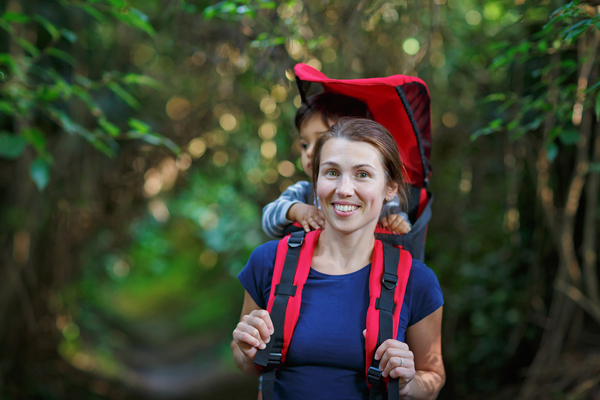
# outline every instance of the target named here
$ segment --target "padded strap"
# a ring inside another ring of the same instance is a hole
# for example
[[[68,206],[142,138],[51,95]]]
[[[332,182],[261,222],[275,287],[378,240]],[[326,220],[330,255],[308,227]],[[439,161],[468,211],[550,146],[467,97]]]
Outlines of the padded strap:
[[[292,233],[288,239],[288,246],[284,264],[279,279],[279,283],[275,285],[275,297],[270,312],[271,319],[274,327],[274,332],[270,340],[265,349],[258,351],[254,359],[254,363],[264,368],[263,377],[263,400],[273,400],[274,386],[276,375],[276,369],[280,367],[283,357],[282,353],[286,314],[288,303],[291,296],[295,296],[297,287],[294,284],[294,279],[298,265],[302,244],[304,240],[305,233],[304,230]]]

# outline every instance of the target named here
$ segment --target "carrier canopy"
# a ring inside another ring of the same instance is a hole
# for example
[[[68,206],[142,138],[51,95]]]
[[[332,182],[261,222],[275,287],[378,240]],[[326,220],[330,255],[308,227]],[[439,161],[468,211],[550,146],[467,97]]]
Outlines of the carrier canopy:
[[[381,78],[357,79],[347,80],[331,79],[319,71],[305,64],[299,63],[294,68],[296,79],[303,102],[306,103],[307,96],[311,83],[320,83],[324,90],[345,95],[356,98],[366,103],[375,120],[387,128],[394,138],[397,144],[401,158],[405,165],[407,182],[419,188],[427,187],[431,168],[430,164],[431,140],[430,111],[430,96],[427,86],[421,79],[412,76],[398,75]]]
[[[313,256],[321,231],[312,231],[307,234],[302,230],[281,239],[278,245],[269,301],[267,307],[275,330],[265,349],[258,351],[254,363],[263,368],[263,378],[262,387],[264,400],[273,400],[276,372],[284,363],[300,312],[303,287],[308,277]],[[375,239],[369,281],[369,303],[366,319],[365,352],[366,356],[365,369],[367,383],[371,391],[370,400],[394,400],[399,398],[399,386],[398,379],[382,378],[379,362],[373,358],[376,350],[385,340],[397,337],[400,315],[406,287],[412,263],[412,258],[409,252],[401,248]]]

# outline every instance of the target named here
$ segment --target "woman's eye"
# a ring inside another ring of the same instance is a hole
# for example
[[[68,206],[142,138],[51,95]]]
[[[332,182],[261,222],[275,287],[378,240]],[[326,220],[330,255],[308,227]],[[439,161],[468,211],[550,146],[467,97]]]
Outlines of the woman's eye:
[[[330,176],[333,177],[338,176],[337,172],[336,171],[332,171],[330,170],[325,173],[326,176]]]
[[[360,172],[356,175],[360,178],[365,178],[369,177],[368,173],[364,172]]]

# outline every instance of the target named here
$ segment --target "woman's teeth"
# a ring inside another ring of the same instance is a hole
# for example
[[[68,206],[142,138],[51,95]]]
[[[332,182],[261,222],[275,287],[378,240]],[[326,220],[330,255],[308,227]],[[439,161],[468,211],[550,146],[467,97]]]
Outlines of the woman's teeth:
[[[335,209],[339,211],[346,212],[353,211],[359,207],[351,205],[346,205],[334,204]]]

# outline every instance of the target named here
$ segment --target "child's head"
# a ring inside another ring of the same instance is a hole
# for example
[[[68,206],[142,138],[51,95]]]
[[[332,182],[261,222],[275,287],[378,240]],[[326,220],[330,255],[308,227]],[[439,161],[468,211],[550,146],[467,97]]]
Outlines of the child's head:
[[[372,119],[372,116],[366,104],[355,98],[339,94],[328,92],[323,93],[311,96],[307,99],[307,104],[303,104],[298,110],[296,114],[295,123],[300,135],[301,153],[301,162],[304,172],[311,177],[312,174],[312,165],[311,160],[314,145],[319,137],[331,127],[336,122],[343,117],[352,117]]]

